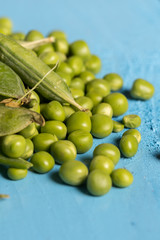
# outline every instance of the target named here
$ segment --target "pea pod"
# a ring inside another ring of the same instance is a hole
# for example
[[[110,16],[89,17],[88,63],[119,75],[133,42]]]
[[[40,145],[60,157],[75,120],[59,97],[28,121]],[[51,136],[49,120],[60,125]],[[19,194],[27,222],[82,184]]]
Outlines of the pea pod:
[[[18,98],[22,97],[25,93],[25,88],[23,83],[19,76],[9,67],[5,64],[1,62],[0,63],[0,96],[14,98],[18,99]]]
[[[50,68],[29,50],[23,47],[15,41],[9,37],[2,34],[0,34],[0,60],[5,63],[13,69],[23,80],[29,87],[34,87],[50,70]],[[79,104],[75,102],[70,91],[68,87],[61,77],[53,71],[47,75],[41,83],[36,88],[39,93],[43,96],[49,100],[55,99],[61,102],[67,102],[75,106],[80,110],[85,110]]]
[[[44,121],[43,117],[39,114],[33,111],[29,110],[25,108],[17,108],[7,107],[1,104],[0,105],[0,136],[3,136],[16,133],[20,131],[26,127],[33,122],[37,122],[38,123],[42,126],[44,125]]]
[[[17,159],[11,158],[7,158],[9,157],[3,156],[0,152],[0,164],[3,165],[10,167],[21,169],[28,169],[33,166],[33,164],[21,158],[15,158]]]

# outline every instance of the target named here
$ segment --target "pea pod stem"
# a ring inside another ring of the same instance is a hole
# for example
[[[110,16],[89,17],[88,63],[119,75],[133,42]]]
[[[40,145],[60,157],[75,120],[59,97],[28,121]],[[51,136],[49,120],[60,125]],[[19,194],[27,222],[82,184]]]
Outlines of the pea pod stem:
[[[54,42],[55,40],[55,38],[53,37],[50,37],[46,38],[34,41],[18,41],[19,44],[27,49],[33,49],[37,47],[41,46],[45,44]]]
[[[28,169],[33,166],[33,164],[21,158],[13,159],[15,158],[10,158],[6,157],[1,154],[0,155],[0,165],[4,165],[10,167],[21,169]]]
[[[0,194],[0,199],[9,198],[11,197],[7,194]]]

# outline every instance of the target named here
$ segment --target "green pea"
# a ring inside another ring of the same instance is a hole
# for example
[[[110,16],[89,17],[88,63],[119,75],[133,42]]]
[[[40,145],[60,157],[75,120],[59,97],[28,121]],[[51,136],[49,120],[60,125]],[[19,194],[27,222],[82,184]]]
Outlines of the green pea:
[[[66,105],[66,107],[64,104],[63,108],[65,113],[65,120],[66,120],[76,111],[70,106]]]
[[[36,50],[37,55],[40,56],[40,55],[45,53],[46,52],[54,52],[54,48],[52,44],[50,43],[46,43],[48,44],[45,44],[41,46],[39,46]]]
[[[127,187],[133,183],[133,176],[130,171],[129,171],[126,169],[117,169],[113,171],[111,175],[112,181],[115,186],[118,187],[122,188]]]
[[[42,61],[52,68],[53,68],[58,61],[59,61],[59,57],[56,52],[44,52],[40,54],[39,57]]]
[[[136,138],[132,135],[128,134],[130,135],[126,135],[122,136],[121,141],[120,139],[120,144],[119,146],[122,153],[125,157],[130,158],[128,157],[133,157],[136,153],[138,149],[138,142]]]
[[[13,33],[10,35],[14,40],[19,41],[23,41],[25,38],[25,34],[21,32],[16,32],[14,33]]]
[[[82,40],[77,40],[79,41],[76,41],[70,44],[70,51],[71,55],[75,55],[79,56],[83,59],[86,59],[90,57],[90,51],[88,46],[86,42]]]
[[[30,161],[33,165],[34,172],[35,171],[39,173],[46,173],[48,172],[54,167],[55,163],[54,159],[49,153],[44,151],[41,151],[36,153],[31,157],[31,161]]]
[[[40,103],[40,99],[38,94],[34,91],[32,91],[30,98],[31,99],[33,99],[37,101],[39,105]]]
[[[97,90],[98,91],[94,90],[91,90],[93,91],[89,91],[86,95],[86,97],[89,97],[92,101],[94,106],[98,105],[100,102],[101,104],[101,102],[103,98],[101,94],[101,91]]]
[[[105,80],[101,79],[97,79],[90,81],[86,86],[86,90],[87,92],[94,91],[99,91],[99,94],[103,97],[107,96],[110,92],[110,87],[109,85]]]
[[[58,54],[59,60],[60,63],[66,61],[67,58],[65,54],[61,52],[56,51],[57,56]]]
[[[102,66],[101,61],[99,57],[95,55],[91,55],[89,59],[87,59],[86,63],[85,61],[85,66],[87,70],[93,72],[95,74],[97,74],[101,69],[101,64]]]
[[[79,97],[84,96],[84,91],[80,89],[70,88],[70,90],[74,99],[78,98]]]
[[[1,27],[0,25],[0,33],[4,35],[10,35],[11,33],[12,32],[8,29],[4,27]]]
[[[65,118],[65,113],[63,108],[61,104],[57,101],[52,101],[48,103],[42,113],[45,118],[45,119],[50,120],[54,120],[61,121],[63,122]]]
[[[125,127],[128,128],[135,128],[139,127],[141,123],[141,119],[138,115],[132,114],[131,115],[127,115],[123,117],[122,121]]]
[[[74,100],[85,109],[91,110],[93,108],[93,104],[92,100],[88,97],[84,96],[79,96],[81,97],[78,97]]]
[[[88,71],[84,70],[86,71],[81,72],[79,76],[85,84],[95,79],[95,75],[89,71]]]
[[[147,100],[151,98],[154,94],[154,92],[155,90],[153,85],[147,81],[143,79],[136,79],[133,83],[130,93],[133,98],[143,100]]]
[[[123,80],[120,75],[119,75],[115,73],[108,73],[110,74],[106,74],[104,77],[104,80],[108,82],[110,86],[112,92],[113,91],[117,91],[121,89],[123,85]]]
[[[106,194],[111,189],[112,183],[110,176],[103,171],[98,169],[97,169],[90,172],[88,177],[87,180],[87,188],[90,194],[97,196],[100,196]]]
[[[139,131],[136,129],[130,129],[126,131],[125,131],[122,136],[129,135],[127,134],[133,135],[137,140],[139,144],[141,140],[141,135]]]
[[[56,71],[61,72],[63,72],[69,74],[71,78],[75,75],[74,74],[73,70],[69,65],[69,64],[65,62],[61,62]]]
[[[107,157],[111,160],[112,160],[115,166],[118,162],[120,158],[120,152],[118,148],[114,145],[109,143],[103,143],[99,145],[94,149],[93,155],[95,156],[99,155],[103,155]]]
[[[88,175],[88,171],[87,167],[81,162],[76,160],[74,161],[68,161],[62,164],[59,171],[59,175],[63,182],[70,185],[77,186],[83,184],[86,179]]]
[[[94,157],[91,161],[90,165],[89,170],[92,171],[96,169],[98,169],[104,171],[105,173],[110,175],[114,168],[114,164],[112,160],[111,160],[107,157],[102,155],[98,155]]]
[[[11,31],[13,26],[12,22],[9,18],[3,17],[1,17],[0,20],[0,27],[3,27],[9,29]]]
[[[30,158],[32,155],[34,151],[34,147],[33,143],[30,139],[26,139],[26,146],[25,151],[21,156],[21,158],[26,159]]]
[[[77,153],[84,153],[86,152],[92,147],[93,143],[93,139],[92,135],[88,132],[84,130],[78,130],[71,132],[68,137],[68,140],[72,142],[75,146],[77,150]]]
[[[81,57],[77,56],[72,56],[68,58],[67,61],[69,65],[73,70],[75,76],[80,74],[82,72],[83,66],[83,61]]]
[[[117,132],[115,133],[122,131],[124,129],[124,125],[121,123],[117,121],[114,121],[113,119],[113,132]]]
[[[60,52],[64,54],[67,54],[69,50],[69,46],[67,40],[62,38],[61,39],[59,38],[57,39],[56,40],[53,44],[54,47],[57,52]]]
[[[1,142],[1,149],[3,153],[4,154],[9,157],[13,158],[17,158],[21,157],[21,155],[25,152],[26,146],[26,141],[24,137],[20,135],[7,135],[9,136],[2,137]]]
[[[59,121],[51,120],[53,121],[47,121],[45,122],[45,126],[41,127],[41,132],[44,133],[49,133],[55,135],[56,135],[59,140],[61,139],[65,139],[67,133],[67,129],[64,123]]]
[[[25,41],[34,41],[39,40],[44,38],[43,34],[40,32],[36,30],[33,30],[29,31],[25,37]]]
[[[113,129],[113,123],[111,118],[102,114],[96,114],[91,117],[91,126],[92,124],[91,132],[94,137],[98,138],[102,138],[106,137],[111,134],[111,133]]]
[[[128,109],[128,103],[127,99],[123,94],[119,93],[112,93],[110,94],[103,99],[103,101],[110,104],[113,110],[113,116],[118,116],[124,114]]]
[[[70,88],[79,89],[83,91],[85,90],[85,85],[82,79],[78,77],[72,79],[70,84]]]
[[[8,168],[7,173],[8,177],[12,180],[19,180],[24,179],[27,175],[28,172],[27,169],[20,169],[12,168]]]
[[[70,74],[63,72],[57,71],[56,73],[61,77],[68,86],[70,86],[71,81],[71,77]]]
[[[102,114],[107,116],[111,118],[112,118],[113,114],[113,111],[111,105],[107,103],[99,103],[98,105],[94,106],[94,108],[92,110],[93,115],[96,114]]]
[[[76,130],[84,130],[90,132],[91,130],[91,122],[90,118],[87,114],[87,113],[79,111],[78,111],[74,113],[67,119],[66,123],[68,134]]]
[[[55,31],[49,32],[51,33],[47,36],[51,37],[54,37],[56,39],[67,39],[67,38],[66,34],[62,31],[57,30]]]
[[[41,133],[39,134],[32,139],[33,145],[34,143],[34,148],[35,152],[44,151],[49,151],[49,149],[52,143],[55,143],[53,142],[58,141],[58,138],[56,137],[57,136],[49,133]]]
[[[31,123],[31,124],[19,132],[19,134],[23,136],[25,138],[32,138],[36,132],[36,128],[35,123]]]
[[[58,141],[53,143],[50,148],[50,152],[53,157],[54,157],[56,162],[60,164],[64,163],[65,162],[75,160],[77,153],[76,147],[75,146],[71,141],[65,140],[60,140]]]

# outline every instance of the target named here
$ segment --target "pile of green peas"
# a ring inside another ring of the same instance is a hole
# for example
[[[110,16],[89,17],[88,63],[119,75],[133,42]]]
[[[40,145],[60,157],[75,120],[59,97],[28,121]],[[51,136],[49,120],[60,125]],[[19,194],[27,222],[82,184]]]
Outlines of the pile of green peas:
[[[21,131],[15,134],[0,138],[1,143],[0,148],[2,153],[9,158],[21,158],[25,159],[33,164],[33,170],[38,173],[44,174],[50,171],[54,168],[55,163],[61,165],[59,169],[59,177],[67,184],[77,186],[85,183],[89,193],[95,196],[100,196],[108,193],[112,185],[123,188],[132,184],[133,180],[133,176],[131,172],[124,168],[115,169],[116,164],[120,161],[121,154],[125,157],[129,158],[134,156],[138,150],[138,146],[141,140],[141,134],[137,129],[141,123],[141,119],[137,114],[124,115],[121,122],[111,118],[123,115],[127,112],[129,106],[126,96],[118,91],[123,87],[123,79],[118,73],[109,73],[100,79],[95,76],[101,69],[101,61],[99,57],[91,53],[87,43],[83,40],[79,40],[69,43],[65,33],[61,31],[52,31],[47,35],[54,37],[55,41],[36,48],[33,51],[42,61],[52,68],[59,62],[58,66],[54,70],[67,84],[76,102],[85,108],[87,112],[80,112],[74,107],[66,103],[63,104],[57,101],[48,101],[41,96],[37,94],[36,90],[32,91],[30,104],[28,106],[29,109],[42,114],[45,120],[45,124],[42,128],[37,124],[33,123]],[[92,158],[89,168],[81,161],[76,160],[77,154],[83,154],[90,150],[93,144],[94,137],[100,139],[105,138],[114,132],[116,133],[121,132],[125,127],[130,129],[125,131],[120,139],[119,148],[113,144],[109,143],[100,144],[94,149]],[[36,30],[32,30],[26,34],[20,32],[16,33],[12,32],[12,22],[7,18],[0,18],[0,33],[8,35],[17,41],[36,41],[44,38],[43,34]],[[153,96],[154,92],[154,88],[152,84],[143,79],[136,79],[133,84],[130,93],[134,99],[147,100]],[[27,177],[27,169],[8,168],[7,173],[9,178],[13,180],[19,180]]]

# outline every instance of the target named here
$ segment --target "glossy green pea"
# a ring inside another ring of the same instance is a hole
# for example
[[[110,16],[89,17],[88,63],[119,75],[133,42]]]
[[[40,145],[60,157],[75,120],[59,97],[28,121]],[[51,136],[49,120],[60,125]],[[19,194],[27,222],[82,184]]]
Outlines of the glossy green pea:
[[[75,146],[77,150],[77,153],[84,153],[86,152],[92,147],[93,143],[93,139],[92,135],[88,132],[83,130],[78,130],[71,132],[68,137],[68,140],[72,142]]]
[[[112,160],[111,160],[107,157],[102,155],[98,155],[94,157],[91,161],[90,165],[89,170],[92,171],[96,169],[98,169],[104,171],[105,173],[110,175],[114,168],[114,164]]]
[[[118,187],[122,188],[127,187],[133,183],[133,176],[130,171],[129,171],[126,169],[117,169],[113,171],[111,175],[112,181],[114,186],[115,185],[117,187]]]
[[[91,122],[90,118],[87,114],[87,113],[79,111],[78,111],[74,113],[67,119],[66,123],[68,134],[76,130],[84,130],[90,132],[91,130]]]
[[[55,163],[54,159],[49,153],[44,151],[41,151],[36,153],[31,157],[31,159],[30,161],[33,165],[34,172],[35,171],[39,173],[46,173],[48,172],[54,167]]]
[[[55,31],[49,32],[51,33],[47,36],[51,37],[54,37],[56,39],[67,39],[67,38],[66,34],[62,31],[57,30]]]
[[[21,156],[25,151],[26,145],[26,141],[24,137],[20,135],[10,135],[3,137],[1,140],[1,149],[3,153],[4,154],[9,157],[13,158],[17,158],[21,157]]]
[[[84,91],[80,89],[70,88],[70,90],[74,99],[78,98],[79,97],[84,96]]]
[[[88,177],[87,180],[87,188],[90,194],[97,196],[100,196],[106,194],[111,189],[112,183],[110,176],[103,171],[98,169],[97,169],[90,172]]]
[[[91,55],[90,58],[85,61],[85,66],[87,70],[94,73],[95,74],[97,74],[101,69],[101,61],[99,57],[95,55]]]
[[[125,127],[128,128],[135,128],[139,127],[141,123],[141,119],[138,115],[132,114],[128,115],[127,115],[123,117],[122,121]]]
[[[65,106],[64,104],[63,108],[65,113],[65,120],[67,120],[75,111],[71,106],[67,105]]]
[[[47,121],[45,122],[45,126],[41,127],[41,133],[49,133],[55,135],[56,135],[59,140],[61,139],[65,139],[67,133],[67,129],[64,123],[59,121],[51,120],[53,121]]]
[[[117,132],[115,133],[122,131],[124,128],[124,124],[120,123],[121,122],[115,121],[113,119],[113,132]]]
[[[57,136],[49,133],[41,133],[37,135],[38,136],[33,137],[32,141],[34,145],[34,148],[35,152],[44,151],[49,151],[49,149],[52,143],[55,143],[53,142],[58,141],[58,138],[56,137]]]
[[[79,76],[85,84],[95,79],[95,76],[92,72],[88,71],[84,70],[86,71],[81,72]]]
[[[120,158],[120,152],[118,148],[114,145],[109,143],[103,143],[99,145],[94,149],[93,155],[95,156],[100,155],[102,155],[107,156],[109,159],[113,161],[113,162],[115,166],[118,162]]]
[[[101,79],[97,79],[90,81],[86,86],[86,90],[87,92],[94,91],[98,91],[101,96],[103,97],[107,96],[110,92],[110,87],[109,85],[105,80]]]
[[[23,136],[25,138],[32,138],[36,132],[36,128],[35,123],[31,123],[31,124],[19,132],[19,134]]]
[[[110,87],[112,91],[117,91],[121,89],[123,85],[123,80],[120,75],[119,75],[115,73],[110,73],[108,74],[107,74],[103,77],[105,81],[107,81],[110,85]]]
[[[65,72],[63,72],[57,71],[56,73],[63,79],[65,83],[69,86],[71,82],[71,78],[70,74],[69,74]]]
[[[93,104],[92,100],[88,97],[84,96],[79,96],[81,97],[78,97],[74,100],[85,109],[92,110],[93,106]]]
[[[58,61],[59,61],[59,56],[55,53],[57,52],[44,52],[40,54],[39,57],[42,61],[52,68],[53,68]]]
[[[65,113],[63,108],[61,104],[57,101],[50,101],[46,106],[43,111],[42,113],[45,118],[45,119],[50,120],[54,120],[61,121],[63,122],[65,118]]]
[[[69,64],[65,62],[61,62],[56,71],[61,72],[63,72],[69,74],[71,78],[75,75],[74,74],[73,70],[69,65]]]
[[[53,44],[54,47],[57,52],[60,52],[64,54],[67,54],[69,50],[69,46],[67,40],[62,38],[61,39],[59,38],[57,39],[56,40]]]
[[[21,156],[21,158],[26,159],[30,158],[32,155],[34,151],[34,147],[33,143],[30,139],[26,139],[26,146],[25,151]]]
[[[147,100],[151,98],[154,94],[154,92],[155,90],[153,85],[147,81],[143,79],[136,79],[133,84],[131,89],[130,93],[133,98],[143,100]]]
[[[75,76],[79,75],[82,71],[83,67],[83,61],[81,57],[77,56],[72,56],[68,58],[67,61],[69,65],[73,70]]]
[[[12,180],[19,180],[24,179],[27,175],[28,172],[27,169],[22,169],[12,168],[8,168],[7,173],[8,177]]]
[[[105,115],[101,114],[96,114],[91,117],[91,132],[94,137],[98,138],[102,138],[106,137],[111,134],[111,133],[113,129],[113,123],[111,118]]]
[[[86,59],[90,57],[90,51],[88,46],[86,42],[82,40],[77,40],[79,41],[76,41],[70,44],[70,53],[71,55],[75,55],[79,56],[83,59]]]
[[[54,48],[52,44],[50,43],[46,43],[48,44],[45,44],[37,48],[36,51],[37,55],[39,56],[45,52],[54,52]]]
[[[56,51],[57,56],[58,54],[59,60],[60,63],[66,61],[67,58],[65,54],[61,52]]]
[[[21,32],[14,32],[16,33],[12,33],[10,36],[17,41],[23,41],[25,38],[25,34]]]
[[[60,164],[64,163],[65,162],[75,160],[77,153],[76,147],[75,146],[71,141],[65,140],[60,140],[58,141],[53,143],[50,148],[50,152],[53,157],[54,157],[56,162]]]
[[[141,136],[140,132],[136,129],[130,129],[126,131],[125,131],[122,136],[124,136],[129,134],[133,135],[137,140],[139,144],[141,140]]]
[[[77,186],[83,184],[86,179],[88,175],[88,171],[87,167],[81,162],[76,160],[74,161],[69,161],[62,164],[59,171],[59,175],[63,182],[70,185]]]
[[[94,90],[91,90],[93,91],[89,91],[86,95],[88,97],[92,100],[94,106],[99,105],[97,104],[101,103],[103,98],[101,94],[101,91],[97,90],[98,91]]]
[[[35,99],[38,103],[39,105],[40,103],[40,99],[38,94],[34,91],[32,91],[30,98],[31,99]]]
[[[75,78],[74,78],[71,80],[70,87],[71,88],[79,89],[83,91],[85,90],[85,85],[82,79],[78,77],[77,77]]]
[[[138,142],[136,138],[132,135],[126,135],[122,136],[122,137],[120,141],[120,145],[119,146],[122,153],[125,157],[130,158],[128,157],[132,157],[137,153],[138,147]]]
[[[33,30],[29,31],[25,37],[25,41],[34,41],[39,40],[44,38],[43,34],[40,32],[36,30]]]
[[[123,94],[119,93],[112,93],[110,94],[103,99],[103,101],[110,104],[113,110],[113,116],[118,116],[124,114],[128,109],[128,103],[127,99]]]
[[[12,27],[13,27],[12,21],[8,18],[4,17],[1,17],[0,20],[0,27],[3,27],[9,30],[10,30],[10,33],[12,31]]]
[[[111,118],[112,118],[113,114],[113,111],[111,105],[107,103],[99,103],[98,105],[94,106],[94,108],[92,110],[93,115],[96,114],[102,114],[107,116]]]

